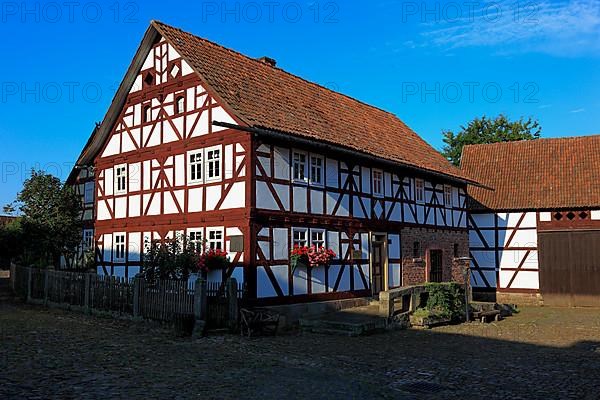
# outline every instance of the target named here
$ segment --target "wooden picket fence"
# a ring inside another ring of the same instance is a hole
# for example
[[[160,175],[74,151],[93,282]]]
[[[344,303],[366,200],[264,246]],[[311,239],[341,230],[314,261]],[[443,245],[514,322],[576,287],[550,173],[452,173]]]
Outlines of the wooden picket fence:
[[[231,319],[237,319],[238,315],[232,315],[233,310],[239,309],[239,303],[244,299],[244,285],[231,281],[231,287],[220,282],[160,280],[152,283],[140,278],[127,279],[86,273],[58,271],[35,268],[17,267],[11,269],[11,283],[14,293],[30,302],[64,306],[71,308],[80,308],[88,312],[93,311],[109,312],[113,314],[125,315],[169,323],[177,323],[184,320],[204,319],[209,327],[214,328],[231,327]],[[230,296],[234,291],[236,296]]]

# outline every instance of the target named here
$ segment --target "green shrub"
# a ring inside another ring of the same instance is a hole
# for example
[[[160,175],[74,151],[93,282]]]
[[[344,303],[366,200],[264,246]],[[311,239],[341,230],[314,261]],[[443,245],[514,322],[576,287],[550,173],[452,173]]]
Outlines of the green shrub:
[[[464,318],[465,309],[464,288],[463,286],[457,283],[428,283],[426,287],[428,294],[427,302],[425,308],[431,312],[444,317],[456,320]]]

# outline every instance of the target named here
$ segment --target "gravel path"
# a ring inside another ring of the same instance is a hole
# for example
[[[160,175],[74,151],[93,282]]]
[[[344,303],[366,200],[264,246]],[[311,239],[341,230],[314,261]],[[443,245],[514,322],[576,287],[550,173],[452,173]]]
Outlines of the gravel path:
[[[356,338],[315,335],[289,335],[270,338],[243,339],[235,335],[211,336],[198,340],[176,338],[171,332],[153,325],[105,319],[38,307],[0,303],[0,399],[110,399],[121,398],[276,399],[293,398],[356,399],[600,399],[600,309],[576,309],[527,308],[517,315],[499,323],[487,325],[474,324],[443,327],[430,330],[409,330]]]

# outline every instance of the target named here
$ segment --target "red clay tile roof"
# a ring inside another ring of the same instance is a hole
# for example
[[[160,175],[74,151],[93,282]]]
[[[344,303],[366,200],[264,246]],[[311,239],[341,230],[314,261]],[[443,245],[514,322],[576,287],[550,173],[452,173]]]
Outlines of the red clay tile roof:
[[[495,188],[493,191],[477,187],[469,186],[468,193],[476,202],[485,207],[496,210],[595,208],[600,208],[600,135],[592,136],[554,139],[543,139],[515,142],[465,146],[462,155],[461,167],[467,174],[483,184]]]
[[[172,44],[212,89],[234,112],[237,117],[252,127],[272,130],[342,146],[378,157],[454,177],[468,180],[467,175],[453,166],[440,154],[393,114],[363,103],[310,82],[279,69],[173,27],[153,20],[152,24],[166,40]]]

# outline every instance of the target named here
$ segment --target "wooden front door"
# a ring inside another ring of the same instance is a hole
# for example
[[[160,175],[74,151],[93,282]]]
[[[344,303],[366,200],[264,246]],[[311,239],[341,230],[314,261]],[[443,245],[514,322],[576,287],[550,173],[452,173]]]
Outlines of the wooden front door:
[[[443,282],[443,254],[442,250],[429,250],[429,261],[430,265],[429,282]]]
[[[545,305],[558,306],[600,306],[600,231],[565,231],[563,232],[547,232],[539,233],[538,238],[539,262],[539,275],[540,291]]]
[[[372,264],[372,289],[373,295],[378,295],[384,288],[384,280],[385,258],[385,247],[382,238],[374,236],[372,244],[372,252],[371,256]]]

